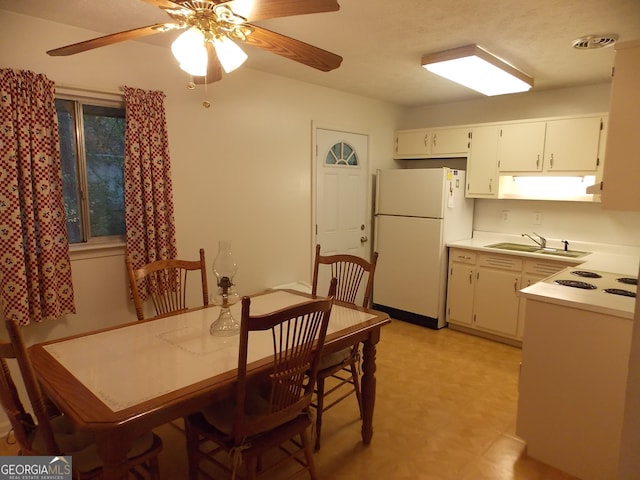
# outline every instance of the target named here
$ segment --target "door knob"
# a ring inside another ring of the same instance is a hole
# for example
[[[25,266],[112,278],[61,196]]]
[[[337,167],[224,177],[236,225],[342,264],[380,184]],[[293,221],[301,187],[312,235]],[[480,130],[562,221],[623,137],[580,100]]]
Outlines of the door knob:
[[[362,236],[360,239],[361,243],[364,243],[368,241],[368,237],[366,236]]]

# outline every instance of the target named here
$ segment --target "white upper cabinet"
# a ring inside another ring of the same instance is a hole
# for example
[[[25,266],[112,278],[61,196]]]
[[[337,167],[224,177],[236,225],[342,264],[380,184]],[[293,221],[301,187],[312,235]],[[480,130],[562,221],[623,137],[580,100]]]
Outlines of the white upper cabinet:
[[[395,153],[394,158],[399,159],[440,158],[445,157],[467,157],[470,144],[470,128],[438,128],[436,129],[421,129],[396,131],[395,136]]]
[[[610,112],[606,148],[606,162],[604,166],[602,188],[602,204],[604,208],[620,210],[640,211],[640,158],[638,146],[638,117],[640,113],[640,41],[619,43],[616,48],[611,94]]]
[[[600,133],[603,125],[602,117],[594,117],[547,121],[545,140],[544,155],[544,170],[552,172],[595,172],[599,164],[599,153]]]
[[[474,127],[472,131],[471,147],[467,161],[466,190],[466,196],[474,198],[496,198],[498,194],[497,155],[498,139],[500,127],[496,125]]]
[[[429,135],[430,134],[429,130],[423,129],[417,130],[397,131],[395,137],[395,158],[410,158],[423,157],[429,155],[431,151],[431,147]]]
[[[541,173],[564,175],[592,175],[597,172],[601,162],[599,151],[604,115],[570,118],[510,124],[502,126],[498,144],[498,170],[507,174]]]
[[[609,190],[610,208],[640,210],[640,190],[635,187],[640,184],[640,161],[630,161],[636,154],[631,142],[632,134],[626,134],[629,142],[620,147],[607,140],[609,117],[607,113],[595,113],[564,117],[549,117],[536,119],[395,131],[395,159],[467,158],[465,196],[469,198],[509,198],[545,200],[564,200],[599,202],[602,182],[605,153],[616,152],[623,172],[611,167],[610,180],[616,187]],[[631,193],[635,194],[634,207],[625,206],[621,196]],[[638,98],[640,90],[632,85],[626,87],[632,91],[631,98]],[[562,180],[558,177],[583,177],[584,186],[571,179]],[[640,65],[636,65],[636,81],[640,83]],[[616,137],[618,142],[624,132],[619,130]],[[637,99],[637,111],[640,111],[640,99]],[[617,190],[618,185],[627,186],[621,191]],[[635,61],[640,64],[640,55],[636,55]],[[622,122],[622,129],[631,124]]]
[[[542,171],[546,122],[537,122],[515,123],[502,126],[500,130],[498,145],[498,169],[502,172],[533,172]]]
[[[458,156],[467,156],[470,148],[470,128],[452,128],[448,129],[440,129],[432,131],[432,155],[445,156],[445,155]]]

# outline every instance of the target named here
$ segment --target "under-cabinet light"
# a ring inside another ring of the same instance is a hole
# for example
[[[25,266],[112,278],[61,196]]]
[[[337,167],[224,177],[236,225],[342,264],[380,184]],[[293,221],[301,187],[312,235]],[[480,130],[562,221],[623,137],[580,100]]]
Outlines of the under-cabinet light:
[[[581,200],[589,198],[585,191],[587,185],[592,185],[595,181],[595,176],[560,176],[556,177],[540,176],[533,177],[521,176],[514,176],[511,183],[501,183],[503,194],[507,197],[519,197],[533,199]]]

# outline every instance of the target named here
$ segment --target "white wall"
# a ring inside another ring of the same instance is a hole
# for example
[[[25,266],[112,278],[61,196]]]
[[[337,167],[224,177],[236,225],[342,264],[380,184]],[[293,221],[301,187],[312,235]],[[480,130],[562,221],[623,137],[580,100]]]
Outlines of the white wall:
[[[188,78],[177,66],[168,49],[130,41],[67,57],[49,57],[44,53],[52,48],[99,36],[97,33],[0,10],[0,66],[44,73],[59,85],[118,92],[121,85],[164,91],[171,152],[178,248],[180,257],[196,259],[199,247],[205,248],[209,266],[213,262],[220,239],[229,239],[240,268],[236,278],[240,294],[251,294],[273,285],[299,280],[310,281],[312,244],[311,231],[311,153],[312,123],[369,134],[370,169],[392,167],[392,135],[401,109],[389,104],[263,73],[243,67],[214,84],[191,91],[186,88]],[[78,313],[59,320],[23,329],[28,343],[50,339],[134,320],[135,314],[127,294],[127,283],[122,249],[112,249],[97,253],[74,253],[72,267]],[[204,99],[212,103],[208,110],[201,105]],[[193,304],[199,301],[195,291],[191,298]]]
[[[640,246],[640,213],[603,210],[599,203],[511,200],[489,200],[483,199],[476,202],[474,221],[474,229],[483,231],[513,233],[517,234],[534,231],[545,237],[571,241],[587,241],[591,243],[597,243]],[[542,220],[540,224],[534,224],[534,212],[540,213]],[[501,213],[506,210],[510,212],[508,223],[503,221]]]
[[[443,104],[408,109],[402,117],[398,128],[404,129],[504,121],[556,116],[575,115],[590,113],[608,112],[609,108],[610,88],[610,83],[544,91],[533,91],[525,93],[482,98],[477,100]]]

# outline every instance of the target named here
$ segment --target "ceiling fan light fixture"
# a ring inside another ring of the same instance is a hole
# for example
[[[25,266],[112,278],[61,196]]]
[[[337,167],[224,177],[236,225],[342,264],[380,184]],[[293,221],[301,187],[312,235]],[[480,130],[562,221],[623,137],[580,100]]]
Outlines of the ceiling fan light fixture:
[[[205,42],[205,36],[197,27],[192,27],[187,30],[178,36],[171,46],[172,53],[179,63],[181,69],[194,76],[205,76],[207,72],[208,58]]]
[[[226,73],[230,73],[242,65],[248,57],[246,53],[235,43],[231,39],[223,35],[213,39],[213,43],[219,60],[222,67]]]
[[[533,85],[533,78],[527,75],[509,64],[476,45],[470,45],[425,55],[422,58],[422,66],[429,71],[459,84],[488,96],[516,93],[528,91]]]

